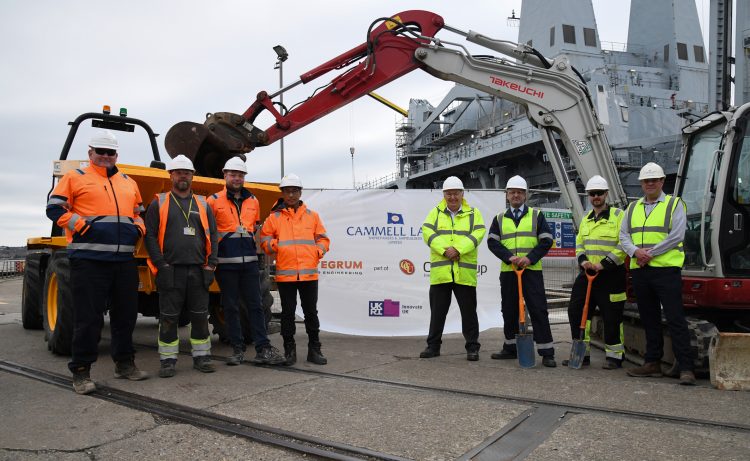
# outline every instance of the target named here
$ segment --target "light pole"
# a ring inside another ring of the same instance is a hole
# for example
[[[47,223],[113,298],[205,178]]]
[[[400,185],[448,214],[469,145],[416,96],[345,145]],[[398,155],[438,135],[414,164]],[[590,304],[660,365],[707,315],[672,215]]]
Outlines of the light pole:
[[[354,165],[354,157],[355,149],[354,147],[350,147],[351,160],[352,164],[352,183],[353,189],[356,189]]]
[[[279,69],[279,86],[280,90],[283,89],[283,62],[288,59],[288,53],[283,46],[277,45],[272,48],[278,56],[274,69]],[[280,167],[281,177],[284,178],[284,140],[282,136],[280,140]],[[280,107],[279,112],[283,114],[283,92],[279,94]]]

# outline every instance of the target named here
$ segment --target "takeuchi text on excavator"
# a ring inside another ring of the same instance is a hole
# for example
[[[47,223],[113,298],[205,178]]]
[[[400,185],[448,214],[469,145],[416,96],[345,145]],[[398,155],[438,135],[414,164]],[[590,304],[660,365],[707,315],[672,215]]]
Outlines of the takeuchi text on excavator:
[[[627,202],[603,128],[597,117],[585,82],[563,55],[549,59],[529,46],[490,38],[474,31],[465,31],[446,25],[442,17],[429,11],[411,10],[373,21],[368,29],[366,42],[301,75],[298,80],[272,94],[262,91],[242,115],[226,112],[209,113],[204,123],[178,122],[167,132],[164,145],[170,155],[184,154],[192,159],[199,173],[208,176],[220,176],[222,166],[229,157],[250,152],[256,147],[268,145],[417,68],[441,79],[456,82],[523,105],[529,118],[540,130],[556,179],[577,223],[584,212],[574,178],[570,177],[554,134],[558,135],[581,181],[585,183],[594,174],[601,174],[611,186],[610,198],[616,206],[624,206]],[[272,101],[276,96],[299,85],[308,83],[331,71],[344,69],[341,73],[317,90],[308,98],[288,108]],[[504,54],[507,58],[470,54],[463,45],[434,37],[443,28],[487,49]],[[268,111],[276,121],[269,127],[261,130],[254,121],[264,111]]]

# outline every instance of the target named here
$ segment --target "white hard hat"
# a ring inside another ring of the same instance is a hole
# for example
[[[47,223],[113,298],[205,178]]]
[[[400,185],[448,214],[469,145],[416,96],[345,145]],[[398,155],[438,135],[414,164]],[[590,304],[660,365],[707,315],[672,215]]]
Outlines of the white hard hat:
[[[178,155],[172,159],[168,163],[167,167],[167,171],[180,170],[189,170],[195,172],[195,170],[192,161],[184,155]]]
[[[586,184],[585,191],[600,190],[604,190],[608,191],[609,189],[607,181],[603,177],[599,175],[595,175],[590,178]]]
[[[516,176],[511,177],[508,181],[506,185],[506,189],[519,189],[528,190],[528,186],[526,180],[517,174]]]
[[[641,170],[639,175],[638,180],[651,179],[656,179],[665,178],[665,174],[662,168],[657,164],[653,162],[649,162],[643,166]]]
[[[442,191],[452,190],[465,190],[462,181],[458,177],[454,176],[449,176],[451,177],[446,178],[443,184]]]
[[[117,140],[111,131],[107,130],[101,130],[100,132],[92,137],[90,141],[89,146],[93,148],[101,148],[117,150],[119,147]]]
[[[290,187],[297,187],[302,188],[302,183],[300,177],[295,174],[288,174],[283,177],[279,185],[279,188]]]
[[[227,170],[235,171],[239,171],[245,173],[249,172],[247,170],[246,163],[239,157],[236,156],[231,158],[226,162],[222,171],[229,171]]]

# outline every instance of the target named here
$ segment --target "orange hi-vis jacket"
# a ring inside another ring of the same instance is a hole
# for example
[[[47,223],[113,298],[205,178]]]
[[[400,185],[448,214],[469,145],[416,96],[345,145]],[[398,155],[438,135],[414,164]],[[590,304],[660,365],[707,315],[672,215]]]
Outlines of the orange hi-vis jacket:
[[[68,243],[68,254],[70,258],[89,259],[107,261],[126,261],[132,259],[136,244],[140,236],[145,235],[145,225],[140,215],[144,210],[139,189],[135,181],[119,171],[116,166],[110,169],[90,164],[87,168],[70,171],[62,177],[50,196],[46,211],[47,216],[65,231]]]
[[[169,208],[171,201],[171,192],[159,193],[155,195],[159,209],[159,225],[158,242],[160,250],[164,252],[164,239],[167,226],[169,212]],[[208,205],[204,196],[192,194],[198,206],[200,221],[204,231],[206,242],[206,265],[208,264],[208,260],[211,253],[211,245],[209,223],[206,209]],[[147,263],[151,271],[155,276],[158,272],[158,268],[153,262],[151,258],[148,258]]]
[[[319,215],[300,202],[298,209],[282,207],[272,212],[266,220],[261,230],[261,246],[265,252],[276,259],[276,282],[310,281],[318,279],[318,261],[329,251],[330,241]]]
[[[242,200],[239,210],[234,200],[227,197],[227,190],[225,186],[224,190],[208,197],[207,201],[213,212],[216,222],[219,241],[218,246],[218,263],[223,264],[222,269],[228,269],[227,264],[238,264],[254,262],[258,260],[254,237],[256,226],[260,219],[259,203],[256,197],[250,192],[243,188],[240,192]],[[231,266],[238,268],[242,266]]]

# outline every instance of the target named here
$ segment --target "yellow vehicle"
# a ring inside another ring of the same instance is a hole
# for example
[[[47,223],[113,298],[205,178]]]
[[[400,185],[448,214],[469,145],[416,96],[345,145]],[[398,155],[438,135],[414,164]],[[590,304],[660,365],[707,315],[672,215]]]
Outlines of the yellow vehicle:
[[[53,354],[70,355],[73,327],[72,295],[70,285],[70,267],[66,249],[67,241],[62,229],[53,224],[50,237],[33,237],[28,239],[22,295],[22,324],[25,329],[44,329],[48,348]],[[94,127],[129,133],[133,132],[136,126],[143,128],[148,136],[153,157],[149,166],[118,164],[118,169],[136,181],[146,206],[150,203],[155,194],[171,190],[171,181],[159,154],[155,134],[148,124],[138,119],[127,117],[125,109],[121,109],[120,115],[112,115],[106,105],[102,113],[84,113],[70,123],[71,127],[59,159],[54,162],[52,191],[56,182],[68,171],[88,165],[88,160],[68,160],[69,151],[81,123],[91,120]],[[158,293],[154,279],[146,264],[147,253],[141,237],[135,249],[139,274],[139,302],[138,311],[144,316],[157,317],[159,312],[158,303]],[[278,186],[274,184],[246,183],[245,187],[254,193],[261,204],[261,216],[267,216],[279,195]],[[225,333],[223,313],[221,307],[219,288],[215,281],[210,288],[210,320],[214,327],[213,332],[223,340]],[[198,170],[192,185],[194,193],[207,196],[220,191],[224,186],[224,179],[199,176],[203,172]],[[271,282],[261,254],[259,254],[261,271],[261,286],[266,319],[270,321],[270,309],[274,299],[270,293]],[[251,338],[248,319],[243,319],[244,338]],[[225,162],[228,158],[213,158],[212,162]]]

